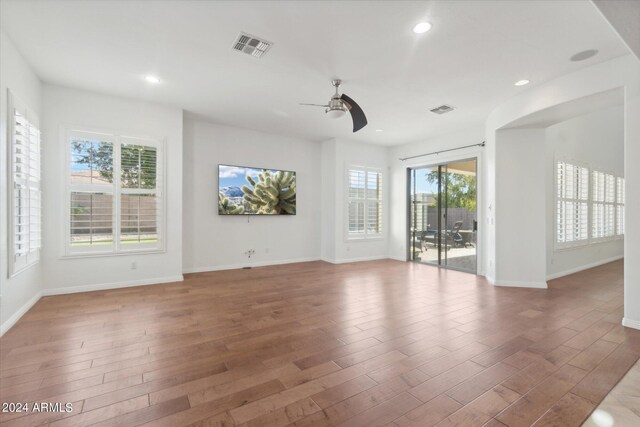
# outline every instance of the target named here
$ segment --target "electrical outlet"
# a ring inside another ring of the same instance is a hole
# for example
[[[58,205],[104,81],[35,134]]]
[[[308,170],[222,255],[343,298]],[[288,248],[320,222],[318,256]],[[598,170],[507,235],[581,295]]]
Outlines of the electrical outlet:
[[[269,248],[265,248],[265,253],[268,254],[269,252]]]
[[[136,270],[137,268],[137,262],[135,261],[134,260],[131,264],[131,268],[132,270]]]

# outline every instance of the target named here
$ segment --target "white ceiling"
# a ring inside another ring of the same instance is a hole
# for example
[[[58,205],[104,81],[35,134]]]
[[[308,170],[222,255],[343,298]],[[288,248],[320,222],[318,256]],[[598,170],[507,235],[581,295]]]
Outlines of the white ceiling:
[[[338,1],[334,2],[216,1],[1,1],[1,26],[45,82],[169,104],[219,123],[317,140],[339,137],[387,145],[424,140],[435,136],[483,124],[489,112],[506,99],[537,84],[570,72],[629,52],[590,1]],[[369,126],[352,135],[350,118],[328,119],[320,108],[298,106],[298,102],[325,103],[332,93],[331,77],[343,78],[343,91],[358,102],[367,114]],[[275,43],[264,59],[256,59],[230,49],[240,30]],[[569,62],[569,56],[586,49],[598,49],[600,54],[583,62]],[[432,31],[418,36],[410,28],[423,19],[433,23]],[[445,103],[457,107],[455,111],[438,117],[427,110]],[[157,74],[163,82],[155,87],[143,81],[144,74]],[[529,78],[531,86],[513,87],[514,81]]]

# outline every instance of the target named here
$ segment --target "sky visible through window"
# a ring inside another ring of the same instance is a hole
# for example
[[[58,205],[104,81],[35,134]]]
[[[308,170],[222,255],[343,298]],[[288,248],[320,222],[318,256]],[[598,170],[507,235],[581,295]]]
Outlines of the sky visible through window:
[[[430,183],[427,179],[427,175],[433,170],[429,168],[424,168],[422,169],[415,169],[415,183],[416,193],[437,194],[438,190],[438,186],[437,181]],[[410,190],[413,192],[413,182]]]

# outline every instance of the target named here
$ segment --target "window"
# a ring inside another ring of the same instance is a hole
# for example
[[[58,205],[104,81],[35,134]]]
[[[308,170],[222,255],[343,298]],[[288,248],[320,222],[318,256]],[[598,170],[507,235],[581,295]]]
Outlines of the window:
[[[382,174],[380,170],[369,168],[354,168],[348,169],[347,185],[348,199],[348,238],[363,238],[380,237],[382,233]]]
[[[596,170],[590,171],[585,167],[577,166],[558,160],[556,174],[557,194],[556,229],[556,247],[560,248],[608,240],[624,236],[624,211],[625,195],[624,190],[625,182],[624,178]]]
[[[615,188],[616,187],[615,176],[598,171],[592,171],[592,238],[597,239],[605,238],[614,236],[615,232],[615,203],[616,199]]]
[[[557,162],[557,207],[556,230],[556,241],[559,246],[570,246],[578,244],[585,244],[588,240],[588,199],[589,195],[588,186],[589,174],[587,168],[582,167],[563,162]]]
[[[70,164],[69,173],[69,188],[67,250],[67,255],[123,253],[135,251],[156,251],[162,249],[162,221],[163,215],[161,191],[160,145],[157,141],[107,134],[73,131],[69,133]]]
[[[9,187],[10,204],[9,223],[10,230],[9,234],[12,262],[9,263],[10,275],[14,275],[28,267],[38,262],[41,245],[41,201],[40,136],[39,123],[37,117],[9,91],[8,125],[10,154],[9,159],[10,180]]]
[[[616,205],[616,236],[624,236],[625,230],[625,214],[624,210],[625,198],[625,179],[620,177],[617,178]]]

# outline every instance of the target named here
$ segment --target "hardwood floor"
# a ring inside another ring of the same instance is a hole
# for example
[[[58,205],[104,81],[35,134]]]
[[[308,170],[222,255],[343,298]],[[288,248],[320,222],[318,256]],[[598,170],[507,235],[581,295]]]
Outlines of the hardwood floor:
[[[152,425],[157,426],[259,426],[284,425],[307,426],[506,426],[580,425],[640,356],[640,331],[622,327],[622,262],[617,262],[550,282],[549,290],[493,287],[477,276],[415,264],[387,260],[339,265],[317,262],[187,275],[185,282],[42,298],[0,341],[0,391],[3,402],[50,402],[73,403],[73,413],[1,413],[2,426]]]

